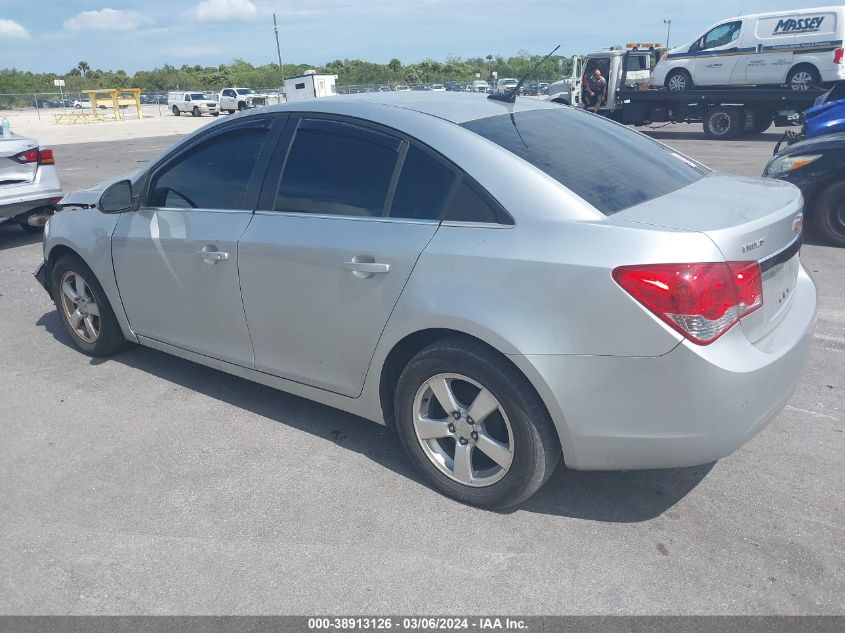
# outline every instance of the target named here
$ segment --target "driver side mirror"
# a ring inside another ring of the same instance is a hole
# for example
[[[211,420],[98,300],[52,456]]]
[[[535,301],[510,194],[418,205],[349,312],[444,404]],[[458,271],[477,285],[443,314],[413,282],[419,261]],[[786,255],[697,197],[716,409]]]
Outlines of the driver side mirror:
[[[133,206],[131,182],[128,180],[122,180],[112,184],[104,190],[99,199],[97,205],[98,209],[104,213],[118,213],[130,210]]]

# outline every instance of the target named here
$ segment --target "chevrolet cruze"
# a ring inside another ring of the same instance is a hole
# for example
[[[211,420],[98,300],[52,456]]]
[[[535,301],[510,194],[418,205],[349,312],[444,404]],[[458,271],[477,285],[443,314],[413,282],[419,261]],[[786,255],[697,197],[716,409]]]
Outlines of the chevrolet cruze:
[[[816,288],[800,262],[802,196],[791,184],[717,174],[648,137],[586,112],[529,99],[509,103],[475,94],[380,93],[300,102],[235,115],[206,126],[130,177],[69,195],[45,234],[43,264],[37,273],[74,344],[87,355],[113,355],[131,342],[164,351],[395,427],[411,461],[435,489],[466,503],[497,508],[515,505],[539,489],[562,459],[572,469],[643,469],[707,463],[730,454],[777,416],[801,378],[817,304]]]

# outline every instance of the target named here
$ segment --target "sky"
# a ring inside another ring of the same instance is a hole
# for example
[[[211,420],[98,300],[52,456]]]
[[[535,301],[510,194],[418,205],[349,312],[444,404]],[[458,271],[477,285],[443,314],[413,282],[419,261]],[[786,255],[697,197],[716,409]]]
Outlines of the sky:
[[[560,54],[588,53],[617,43],[666,41],[666,19],[671,19],[670,43],[674,46],[692,41],[713,23],[739,14],[817,6],[819,1],[781,0],[710,0],[705,3],[682,3],[665,0],[634,0],[598,3],[563,0],[67,0],[0,0],[0,68],[65,73],[83,59],[92,67],[133,72],[166,64],[214,66],[240,58],[257,65],[277,61],[272,19],[273,11],[277,15],[283,62],[321,65],[334,59],[357,58],[384,64],[394,57],[407,64],[427,58],[444,61],[449,56],[515,55],[521,50],[543,55],[561,43]]]

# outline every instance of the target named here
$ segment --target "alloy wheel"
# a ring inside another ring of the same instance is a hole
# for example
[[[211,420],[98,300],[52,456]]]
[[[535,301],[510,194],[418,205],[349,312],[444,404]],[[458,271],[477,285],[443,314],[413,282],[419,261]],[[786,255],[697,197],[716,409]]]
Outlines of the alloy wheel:
[[[75,334],[86,343],[95,343],[99,337],[100,331],[100,310],[92,291],[87,282],[77,272],[68,271],[62,276],[60,285],[61,295],[61,302],[65,316]]]
[[[687,79],[683,74],[679,73],[671,76],[668,83],[668,87],[670,91],[682,91],[686,89],[687,85]]]
[[[798,71],[792,77],[790,83],[791,90],[800,91],[804,91],[809,89],[813,81],[813,77],[811,73],[807,71]]]
[[[508,418],[501,404],[490,391],[469,377],[454,373],[445,373],[432,376],[418,389],[414,401],[414,431],[426,457],[438,470],[454,481],[471,487],[485,487],[500,481],[510,469],[514,453],[514,435]]]

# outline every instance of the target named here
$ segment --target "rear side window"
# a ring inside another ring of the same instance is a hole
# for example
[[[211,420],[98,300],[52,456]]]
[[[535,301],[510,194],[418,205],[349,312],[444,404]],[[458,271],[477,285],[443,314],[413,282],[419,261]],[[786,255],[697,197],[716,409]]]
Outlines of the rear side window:
[[[382,216],[397,160],[400,140],[362,126],[324,119],[302,119],[299,124],[288,154],[276,196],[275,209],[281,211],[363,216]]]
[[[389,214],[391,217],[421,219],[439,219],[442,208],[452,188],[455,177],[452,171],[440,162],[419,148],[410,146],[406,155]]]
[[[461,124],[466,128],[494,142],[543,171],[605,214],[611,215],[627,208],[675,191],[702,178],[709,170],[685,159],[668,148],[645,136],[591,114],[574,109],[561,107],[556,109],[544,109],[479,119]]]
[[[266,134],[266,129],[253,128],[235,130],[214,137],[193,147],[185,154],[156,173],[151,183],[148,205],[153,207],[172,208],[229,209],[244,209],[248,186]]]
[[[444,214],[444,220],[474,222],[495,223],[500,221],[500,216],[495,209],[479,191],[464,179],[458,186]]]

